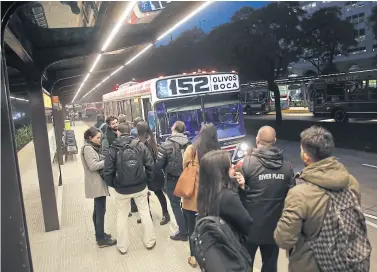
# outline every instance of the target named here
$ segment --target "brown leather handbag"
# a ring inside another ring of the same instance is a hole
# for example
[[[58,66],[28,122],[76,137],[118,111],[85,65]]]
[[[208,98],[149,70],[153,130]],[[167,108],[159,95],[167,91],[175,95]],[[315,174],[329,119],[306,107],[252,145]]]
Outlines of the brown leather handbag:
[[[199,165],[197,165],[195,161],[196,155],[196,151],[194,148],[192,155],[191,160],[188,164],[184,169],[178,180],[174,191],[173,194],[178,197],[189,198],[194,195],[196,179],[197,179],[197,174],[199,170]]]

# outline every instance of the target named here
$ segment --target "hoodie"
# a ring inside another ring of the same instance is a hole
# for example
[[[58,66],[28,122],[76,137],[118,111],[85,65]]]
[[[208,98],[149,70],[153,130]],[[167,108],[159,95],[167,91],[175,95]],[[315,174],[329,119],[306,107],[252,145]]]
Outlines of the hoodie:
[[[284,200],[290,188],[294,186],[294,173],[291,165],[283,156],[283,151],[275,147],[270,148],[258,148],[253,150],[251,155],[245,157],[242,168],[245,179],[245,192],[240,192],[245,194],[246,201],[249,214],[254,219],[254,223],[250,230],[248,242],[259,245],[268,244],[274,244],[273,232],[279,219],[284,206]]]
[[[185,150],[190,143],[188,139],[185,135],[180,133],[177,133],[167,138],[167,140],[159,146],[158,151],[156,166],[157,167],[164,170],[166,174],[168,179],[178,179],[183,170],[183,155]]]
[[[360,194],[359,185],[357,181],[347,170],[344,166],[333,157],[330,157],[312,164],[306,167],[299,176],[297,180],[297,185],[289,191],[285,203],[283,212],[275,230],[274,235],[275,240],[279,247],[289,251],[289,272],[319,272],[321,271],[316,262],[313,254],[307,241],[316,238],[319,234],[325,216],[327,211],[329,197],[323,189],[336,190],[350,189],[355,195],[360,203]]]

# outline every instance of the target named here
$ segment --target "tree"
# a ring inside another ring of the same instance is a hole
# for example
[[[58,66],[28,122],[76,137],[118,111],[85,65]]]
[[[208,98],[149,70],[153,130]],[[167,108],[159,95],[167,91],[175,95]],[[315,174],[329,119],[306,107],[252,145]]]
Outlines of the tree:
[[[349,48],[357,45],[354,35],[354,28],[352,23],[346,20],[340,19],[341,11],[339,7],[330,7],[321,9],[313,13],[311,17],[303,19],[301,25],[300,45],[302,46],[302,59],[309,61],[316,69],[318,74],[330,73],[335,72],[335,67],[333,63],[334,57],[339,54],[346,54]]]
[[[295,2],[275,2],[256,10],[249,9],[247,14],[243,8],[243,11],[237,13],[243,16],[233,16],[232,21],[213,30],[208,36],[208,40],[212,45],[213,51],[223,62],[224,66],[236,65],[240,73],[241,79],[246,80],[263,80],[267,81],[269,90],[274,92],[276,113],[276,121],[279,125],[282,120],[280,101],[280,93],[275,80],[286,73],[288,64],[296,60],[300,49],[297,45],[299,40],[299,19],[303,12]]]

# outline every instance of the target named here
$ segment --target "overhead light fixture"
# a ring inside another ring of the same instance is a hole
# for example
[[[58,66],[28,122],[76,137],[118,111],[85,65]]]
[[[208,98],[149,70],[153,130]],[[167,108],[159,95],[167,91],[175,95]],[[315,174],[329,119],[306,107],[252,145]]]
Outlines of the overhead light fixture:
[[[112,73],[111,72],[110,77],[117,73],[118,72],[125,67],[124,66],[124,65],[120,67]]]
[[[106,40],[102,47],[101,52],[103,52],[106,50],[116,35],[119,31],[120,27],[124,24],[127,18],[131,12],[137,2],[138,1],[130,1],[128,5],[126,7],[122,14],[119,18],[117,23]],[[83,82],[84,84],[90,75],[94,70],[98,63],[102,55],[101,53],[100,53],[96,58],[90,69],[89,73],[85,78]],[[81,90],[82,86],[83,88],[83,83],[82,85],[78,90],[76,93],[72,102],[73,103],[75,99]]]
[[[127,65],[128,65],[141,55],[153,46],[153,44],[150,44],[147,46],[133,57],[128,61],[124,64]]]
[[[212,1],[206,1],[205,3],[200,6],[200,7],[196,9],[187,16],[172,27],[156,39],[159,41],[166,37],[168,35],[173,31],[190,19],[208,6],[214,2]]]
[[[103,54],[98,54],[98,55],[93,64],[89,72],[90,73],[92,73],[95,68],[97,65],[102,55]]]
[[[90,74],[89,72],[85,78],[84,77],[83,83],[85,83],[89,77],[90,75]],[[82,85],[83,85],[83,84],[82,83]]]
[[[131,1],[127,6],[123,13],[119,19],[117,23],[106,40],[101,50],[102,52],[106,50],[115,36],[118,32],[120,28],[125,22],[128,16],[137,2],[138,1]]]
[[[179,22],[169,29],[159,37],[156,41],[158,41],[162,39],[168,35],[173,31],[186,22],[205,8],[210,5],[214,1],[207,1],[198,8],[196,9],[187,16],[181,20]],[[93,91],[100,85],[107,80],[113,75],[124,67],[130,64],[144,53],[153,46],[154,43],[150,43],[142,50],[129,60],[123,66],[119,68],[103,80],[101,82],[98,86],[95,87],[86,94],[83,96],[85,97],[90,93]],[[113,39],[116,33],[119,29],[120,27],[121,26],[117,24],[114,28],[110,35],[108,39],[105,43],[102,49],[102,53],[107,48],[110,42],[109,39]],[[125,18],[128,10],[128,12],[130,12],[137,1],[132,1],[127,8],[124,14],[123,13],[123,18]],[[193,73],[196,74],[196,72]]]
[[[17,98],[17,97],[10,96],[10,98],[16,100],[20,101],[29,102],[29,100],[21,98]]]

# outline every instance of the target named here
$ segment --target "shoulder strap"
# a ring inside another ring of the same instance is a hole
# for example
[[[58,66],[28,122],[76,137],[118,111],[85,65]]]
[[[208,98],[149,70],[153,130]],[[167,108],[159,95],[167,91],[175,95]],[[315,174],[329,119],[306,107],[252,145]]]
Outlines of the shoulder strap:
[[[107,124],[105,123],[101,124],[101,126],[99,128],[100,130]]]

